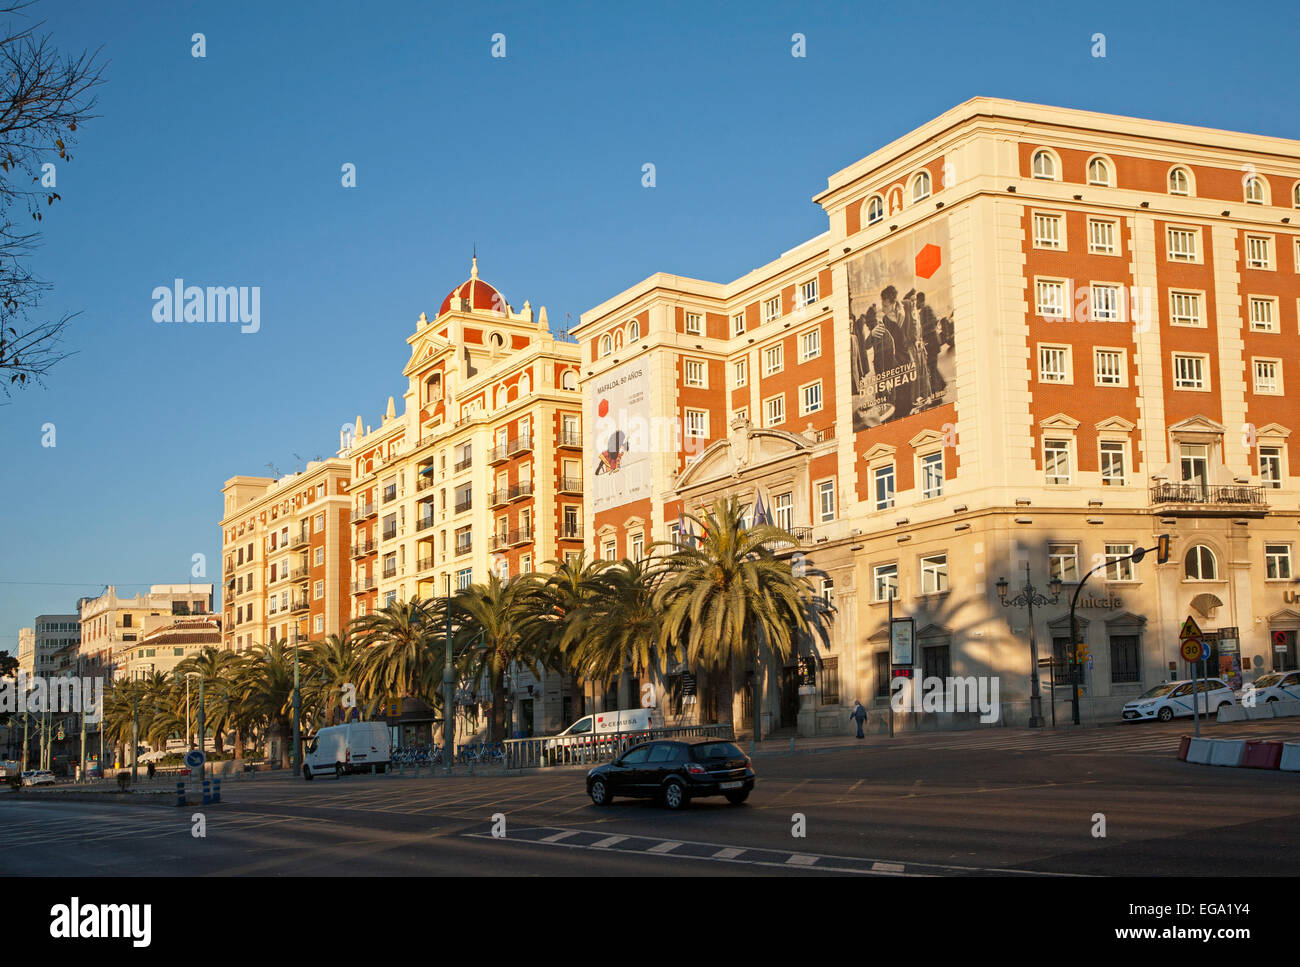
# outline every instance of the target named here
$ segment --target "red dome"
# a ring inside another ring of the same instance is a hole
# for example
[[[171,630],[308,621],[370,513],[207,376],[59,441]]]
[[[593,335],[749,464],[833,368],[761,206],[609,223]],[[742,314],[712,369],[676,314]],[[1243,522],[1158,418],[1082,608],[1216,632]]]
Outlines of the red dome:
[[[463,302],[467,302],[469,311],[492,311],[504,313],[507,305],[506,301],[496,288],[478,278],[477,259],[472,261],[471,277],[451,291],[444,300],[438,312],[439,316],[453,309],[461,310]]]

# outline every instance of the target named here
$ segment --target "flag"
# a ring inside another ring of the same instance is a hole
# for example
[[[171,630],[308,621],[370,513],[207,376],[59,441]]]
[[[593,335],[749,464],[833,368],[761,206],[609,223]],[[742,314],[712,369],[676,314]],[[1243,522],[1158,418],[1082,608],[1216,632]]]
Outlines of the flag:
[[[756,498],[753,516],[753,525],[756,527],[766,525],[770,523],[767,512],[762,501],[761,491],[756,488]]]

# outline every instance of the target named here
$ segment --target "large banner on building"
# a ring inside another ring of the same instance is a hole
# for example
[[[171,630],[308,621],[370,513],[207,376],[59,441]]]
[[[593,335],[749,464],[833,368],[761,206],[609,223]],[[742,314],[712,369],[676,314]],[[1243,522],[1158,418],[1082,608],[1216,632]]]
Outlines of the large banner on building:
[[[854,433],[955,400],[953,314],[948,225],[945,219],[876,247],[847,263],[851,339],[850,344]]]
[[[593,509],[598,512],[650,496],[652,491],[652,459],[650,381],[648,361],[642,359],[611,370],[591,384],[593,418],[588,445],[595,461],[592,489]]]

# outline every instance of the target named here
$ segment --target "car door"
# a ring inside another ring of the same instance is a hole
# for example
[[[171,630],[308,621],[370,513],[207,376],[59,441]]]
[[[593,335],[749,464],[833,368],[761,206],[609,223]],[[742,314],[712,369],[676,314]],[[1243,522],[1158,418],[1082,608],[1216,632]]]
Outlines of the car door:
[[[1169,696],[1167,703],[1175,716],[1193,715],[1193,703],[1192,686],[1191,682],[1185,682],[1177,687]]]
[[[661,788],[666,777],[678,767],[677,743],[660,741],[652,743],[650,752],[642,777],[642,787],[647,794],[652,794]]]
[[[1281,694],[1279,697],[1284,700],[1300,700],[1300,672],[1287,674],[1279,684],[1278,690]]]
[[[635,747],[614,761],[607,770],[607,774],[611,793],[634,796],[643,794],[644,772],[650,751],[650,745],[641,745]]]

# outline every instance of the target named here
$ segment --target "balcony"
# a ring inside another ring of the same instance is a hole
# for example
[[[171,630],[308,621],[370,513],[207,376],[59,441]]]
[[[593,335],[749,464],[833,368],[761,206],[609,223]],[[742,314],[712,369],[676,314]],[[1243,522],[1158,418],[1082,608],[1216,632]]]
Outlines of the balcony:
[[[363,520],[375,515],[377,512],[377,508],[375,502],[370,502],[365,504],[359,505],[354,509],[352,516],[352,521],[355,522]]]
[[[1239,516],[1262,517],[1267,511],[1263,487],[1246,485],[1205,485],[1193,483],[1171,483],[1165,482],[1150,487],[1151,510],[1156,513],[1174,516]]]
[[[310,541],[310,534],[299,533],[291,536],[289,545],[290,549],[294,549],[307,546]]]
[[[581,478],[575,477],[562,477],[559,482],[559,488],[558,492],[562,494],[581,494],[583,491],[583,482]]]
[[[784,528],[795,538],[795,542],[783,541],[773,541],[765,542],[764,546],[769,550],[775,553],[780,553],[808,543],[812,540],[813,528],[809,527],[792,527]]]
[[[581,524],[570,525],[566,524],[562,529],[559,535],[561,539],[572,540],[579,540],[583,539],[583,529]]]
[[[431,514],[428,515],[417,519],[416,526],[416,531],[421,531],[435,525],[435,517]]]
[[[397,535],[397,529],[396,526],[384,530],[382,534],[382,540],[387,541],[395,539]]]
[[[228,576],[233,574],[235,570],[235,566],[233,562],[228,561],[225,565],[224,570],[224,575]]]
[[[509,546],[516,546],[531,543],[534,538],[534,533],[531,527],[517,529],[510,532],[507,536]]]
[[[289,576],[291,581],[305,580],[309,577],[310,569],[309,567],[304,566],[296,568],[291,571]]]
[[[386,562],[383,567],[383,577],[386,579],[396,576],[397,566],[395,560],[393,562]]]
[[[460,514],[472,509],[472,497],[468,500],[456,502],[454,506],[454,514]]]
[[[558,448],[571,449],[581,449],[583,445],[580,432],[575,431],[561,431],[557,438],[556,444]]]
[[[531,497],[533,493],[533,484],[530,482],[522,482],[509,487],[508,497],[510,502]]]
[[[434,568],[434,559],[431,555],[430,557],[420,558],[417,562],[417,571],[425,571]]]
[[[457,541],[455,547],[455,556],[462,556],[468,554],[472,551],[472,540],[470,541]]]
[[[420,492],[433,486],[435,481],[432,472],[428,474],[422,474],[417,477],[416,491]]]
[[[352,583],[352,594],[363,593],[372,589],[375,587],[375,580],[372,576],[357,580]]]
[[[471,467],[472,465],[472,455],[460,461],[456,462],[453,466],[453,473],[459,473]]]
[[[309,600],[305,597],[292,599],[289,606],[290,613],[297,613],[309,610]]]
[[[386,504],[396,499],[398,495],[397,487],[394,484],[393,486],[385,487],[382,494],[382,502]]]
[[[497,446],[488,452],[488,462],[491,466],[506,462],[509,458],[508,449],[508,445]]]
[[[353,558],[358,558],[366,556],[374,552],[376,544],[373,540],[369,540],[362,543],[356,544],[352,546],[351,554]]]
[[[519,453],[530,452],[533,448],[531,433],[509,441],[506,448],[508,455],[512,456]]]

